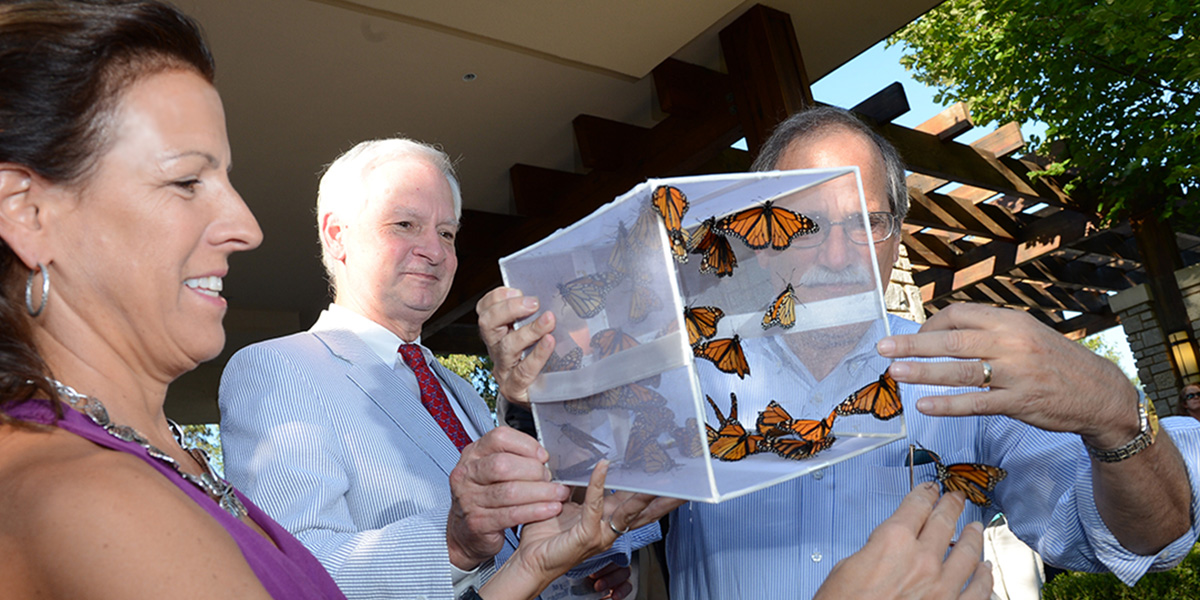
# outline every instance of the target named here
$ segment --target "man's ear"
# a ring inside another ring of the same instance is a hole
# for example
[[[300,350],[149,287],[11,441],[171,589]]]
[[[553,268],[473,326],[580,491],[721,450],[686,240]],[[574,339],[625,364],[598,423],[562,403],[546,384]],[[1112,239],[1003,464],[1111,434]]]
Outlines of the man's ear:
[[[330,211],[329,213],[321,214],[319,232],[322,243],[328,254],[339,262],[344,261],[346,253],[343,241],[343,237],[346,227],[340,217]]]
[[[0,236],[29,269],[35,268],[38,262],[48,263],[51,257],[42,255],[45,235],[45,216],[44,204],[49,194],[49,184],[26,167],[10,163],[0,163]]]

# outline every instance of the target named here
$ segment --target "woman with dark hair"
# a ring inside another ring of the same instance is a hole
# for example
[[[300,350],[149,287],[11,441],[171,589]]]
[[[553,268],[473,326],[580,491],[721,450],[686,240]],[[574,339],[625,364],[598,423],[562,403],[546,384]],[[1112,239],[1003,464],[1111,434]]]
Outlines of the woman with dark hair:
[[[213,472],[201,452],[184,449],[162,406],[171,381],[219,353],[224,343],[222,283],[230,254],[258,246],[262,232],[227,177],[231,160],[222,104],[213,84],[214,64],[196,23],[172,7],[153,1],[25,0],[0,4],[0,557],[3,597],[100,598],[342,598],[335,584],[308,550]],[[596,469],[584,505],[567,504],[556,519],[526,526],[522,546],[481,591],[490,599],[530,597],[581,559],[610,546],[616,536],[601,518],[636,526],[656,517],[651,497],[603,493],[604,465]]]

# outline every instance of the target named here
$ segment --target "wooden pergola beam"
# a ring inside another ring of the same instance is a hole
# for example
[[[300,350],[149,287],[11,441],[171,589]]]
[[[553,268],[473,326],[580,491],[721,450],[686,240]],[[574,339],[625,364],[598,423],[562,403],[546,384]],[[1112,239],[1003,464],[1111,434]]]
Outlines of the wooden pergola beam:
[[[921,289],[923,301],[927,302],[953,293],[999,274],[1008,272],[1017,266],[1049,254],[1085,237],[1094,230],[1094,225],[1084,215],[1065,210],[1041,220],[1026,228],[1024,238],[1018,243],[995,241],[967,253],[959,261],[960,268],[955,272],[936,271],[932,270],[914,275],[914,281]]]

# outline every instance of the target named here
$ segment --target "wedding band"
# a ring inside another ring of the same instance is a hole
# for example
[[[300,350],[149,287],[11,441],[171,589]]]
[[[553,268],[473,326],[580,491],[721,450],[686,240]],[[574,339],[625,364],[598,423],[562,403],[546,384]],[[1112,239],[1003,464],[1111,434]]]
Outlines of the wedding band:
[[[988,362],[980,360],[983,370],[983,381],[980,387],[989,388],[992,380],[993,370],[992,366]]]
[[[618,530],[615,526],[610,518],[608,521],[608,525],[613,532],[619,536],[624,534],[629,531],[628,527],[624,530]]]

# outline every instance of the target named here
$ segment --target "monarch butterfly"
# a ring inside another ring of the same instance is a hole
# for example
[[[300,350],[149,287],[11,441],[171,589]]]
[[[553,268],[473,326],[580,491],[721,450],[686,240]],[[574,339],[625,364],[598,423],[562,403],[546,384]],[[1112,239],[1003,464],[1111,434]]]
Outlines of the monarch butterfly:
[[[636,458],[636,462],[641,464],[643,469],[647,473],[655,473],[664,472],[676,468],[678,465],[670,457],[657,441],[651,441],[644,446],[640,455]]]
[[[724,311],[719,308],[711,306],[702,306],[700,307],[689,307],[684,309],[684,321],[688,336],[690,345],[695,346],[700,340],[710,338],[716,334],[718,323],[725,315]]]
[[[1007,476],[1006,470],[994,466],[976,463],[956,463],[945,465],[938,454],[923,448],[916,448],[908,466],[927,463],[931,461],[935,463],[937,472],[936,476],[945,493],[958,490],[964,491],[968,500],[982,507],[991,506],[991,500],[987,494],[995,490],[996,484]]]
[[[766,436],[775,437],[793,434],[806,441],[813,442],[818,442],[828,437],[832,430],[832,425],[837,415],[836,410],[832,412],[823,420],[795,419],[780,405],[776,401],[772,400],[766,409],[760,413],[756,424],[759,433]]]
[[[655,247],[658,242],[657,220],[654,215],[654,211],[644,206],[628,235],[630,246],[635,253],[640,253]]]
[[[621,401],[622,387],[617,387],[606,390],[581,399],[571,400],[564,402],[564,408],[568,413],[575,414],[586,414],[598,409],[609,409],[614,408],[620,405]]]
[[[599,331],[590,338],[590,346],[597,356],[596,359],[601,359],[622,351],[638,346],[639,342],[631,336],[616,328],[610,328]]]
[[[883,420],[889,420],[904,412],[898,385],[886,369],[878,380],[863,387],[852,394],[836,407],[835,411],[841,416],[872,413],[876,418]]]
[[[682,228],[682,218],[689,208],[689,204],[684,193],[678,188],[671,186],[658,186],[652,193],[651,204],[662,218],[668,232],[679,232]]]
[[[644,446],[657,439],[661,431],[653,426],[649,421],[639,419],[634,421],[629,434],[624,455],[624,460],[629,463],[635,463],[642,452]]]
[[[623,281],[625,274],[615,271],[606,271],[601,273],[591,274],[557,285],[558,290],[566,303],[580,318],[590,318],[595,316],[604,309],[606,296],[614,288]]]
[[[737,265],[737,259],[726,237],[713,231],[712,228],[715,223],[715,218],[709,218],[700,225],[691,234],[689,249],[692,253],[704,255],[700,267],[701,272],[714,274],[718,277],[731,276]]]
[[[767,442],[773,452],[786,459],[799,460],[809,458],[830,447],[837,439],[831,435],[817,441],[812,441],[800,439],[784,438],[767,438]]]
[[[615,271],[628,274],[636,263],[634,255],[635,249],[632,243],[630,235],[623,222],[619,221],[617,233],[613,248],[608,260],[608,266]]]
[[[618,405],[622,407],[637,410],[644,410],[648,407],[666,407],[667,399],[660,394],[645,386],[633,383],[621,387],[618,401]],[[666,425],[674,419],[673,411],[666,419]],[[670,411],[669,409],[663,408],[662,410]]]
[[[631,322],[638,323],[644,320],[650,313],[663,307],[660,299],[654,292],[652,288],[647,285],[635,283],[633,288],[633,292],[630,305],[629,318]]]
[[[668,231],[668,239],[672,254],[676,261],[680,263],[686,263],[688,260],[687,254],[688,254],[689,239],[687,236],[687,232],[683,230],[677,231]]]
[[[714,363],[719,370],[727,373],[736,374],[742,379],[751,372],[740,344],[740,337],[736,334],[731,338],[713,339],[693,346],[694,356],[706,359]]]
[[[793,327],[795,323],[795,306],[796,298],[793,286],[789,283],[781,294],[777,297],[766,311],[762,320],[762,326],[764,330],[776,324],[785,329]]]
[[[693,417],[689,417],[685,422],[684,426],[675,428],[672,432],[672,436],[676,443],[681,454],[686,457],[693,458],[700,456],[703,451],[704,445],[697,432],[697,420]]]
[[[769,449],[769,443],[765,443],[765,438],[760,435],[749,434],[737,419],[736,395],[731,393],[731,403],[730,416],[727,420],[710,397],[705,396],[718,418],[720,427],[715,429],[707,425],[710,456],[723,461],[738,461],[750,455],[759,453]]]
[[[598,456],[603,456],[607,453],[597,447],[610,448],[607,444],[569,423],[559,425],[561,434],[577,446],[586,450]]]
[[[552,353],[543,369],[543,372],[551,372],[568,371],[577,369],[581,366],[582,360],[582,348],[576,347],[560,357],[557,353]]]
[[[741,211],[718,220],[712,228],[717,231],[724,232],[739,238],[750,248],[758,250],[769,246],[776,250],[785,250],[796,236],[819,232],[819,226],[812,219],[784,208],[773,206],[773,201],[766,201],[762,205]]]

